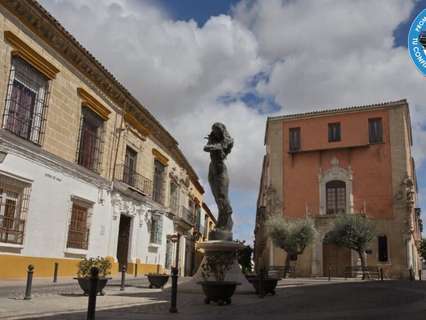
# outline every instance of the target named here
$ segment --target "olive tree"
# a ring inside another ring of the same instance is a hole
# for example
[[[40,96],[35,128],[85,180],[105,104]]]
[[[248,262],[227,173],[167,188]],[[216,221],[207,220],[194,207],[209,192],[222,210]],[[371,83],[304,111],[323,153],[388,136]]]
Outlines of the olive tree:
[[[423,238],[421,241],[420,249],[419,252],[424,261],[426,261],[426,238]]]
[[[271,238],[274,245],[284,250],[287,254],[285,265],[285,271],[284,278],[290,266],[290,257],[302,254],[307,246],[312,243],[316,232],[313,221],[310,219],[302,219],[289,221],[278,215],[274,215],[265,222],[267,235]]]
[[[324,240],[325,243],[329,243],[348,248],[358,253],[361,263],[363,278],[365,280],[366,263],[364,253],[367,248],[368,244],[375,236],[375,227],[371,220],[368,219],[365,215],[359,214],[344,214],[336,218],[333,229],[327,234]]]

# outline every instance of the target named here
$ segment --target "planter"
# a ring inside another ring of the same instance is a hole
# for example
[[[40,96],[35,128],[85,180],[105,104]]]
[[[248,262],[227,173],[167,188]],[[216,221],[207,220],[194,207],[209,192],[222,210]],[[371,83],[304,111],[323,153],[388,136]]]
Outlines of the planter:
[[[269,293],[272,295],[276,295],[275,289],[277,285],[277,282],[281,279],[277,278],[268,278],[263,280],[264,287],[264,291],[265,295]],[[247,279],[253,286],[256,292],[256,294],[260,294],[259,278],[257,277],[249,277],[251,278],[247,278]]]
[[[147,275],[149,282],[150,283],[149,288],[154,288],[152,287],[159,288],[163,288],[164,285],[168,282],[169,276],[170,275],[154,274],[147,274]]]
[[[198,282],[202,287],[204,293],[206,297],[205,299],[205,303],[208,304],[212,301],[216,302],[220,305],[231,304],[231,298],[235,291],[237,285],[242,284],[237,282],[231,281],[202,281]]]
[[[81,289],[84,291],[84,295],[88,295],[90,291],[90,278],[86,277],[88,278],[73,278],[77,280],[79,284]],[[98,278],[97,293],[98,295],[98,293],[103,296],[104,295],[104,291],[103,290],[105,287],[107,283],[111,278],[100,278],[99,280]]]

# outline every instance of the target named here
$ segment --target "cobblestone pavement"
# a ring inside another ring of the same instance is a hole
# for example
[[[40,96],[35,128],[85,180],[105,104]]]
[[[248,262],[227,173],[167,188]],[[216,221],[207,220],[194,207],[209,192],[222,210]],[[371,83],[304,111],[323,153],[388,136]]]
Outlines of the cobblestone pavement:
[[[145,291],[129,290],[114,297],[135,304],[131,306],[116,307],[106,304],[106,299],[113,299],[112,296],[98,297],[98,302],[101,308],[109,307],[114,309],[96,311],[96,319],[118,319],[122,320],[145,319],[231,319],[235,320],[266,319],[304,320],[309,319],[352,319],[356,320],[383,319],[389,320],[398,319],[409,320],[426,319],[426,281],[419,282],[399,281],[375,281],[367,282],[331,281],[303,279],[290,279],[280,281],[276,296],[268,296],[262,299],[253,294],[244,294],[234,295],[232,304],[228,306],[219,306],[215,304],[205,305],[203,294],[191,294],[179,293],[178,298],[178,305],[179,313],[173,315],[168,312],[170,291],[164,291],[144,289]],[[37,316],[37,319],[51,320],[58,319],[70,320],[85,319],[85,312],[76,312],[67,314],[58,314],[43,317]],[[87,298],[85,297],[78,302],[86,306]]]
[[[32,288],[32,295],[36,297],[38,296],[51,295],[68,294],[72,294],[80,291],[79,284],[74,280],[70,280],[68,279],[62,282],[54,283],[50,281],[43,280],[34,282]],[[26,285],[24,281],[5,283],[0,284],[0,298],[19,298],[23,297],[25,290],[25,285]],[[146,277],[140,278],[129,278],[125,279],[127,284],[136,286],[147,287],[149,282]],[[120,279],[113,279],[109,281],[109,285],[116,286],[120,284]]]

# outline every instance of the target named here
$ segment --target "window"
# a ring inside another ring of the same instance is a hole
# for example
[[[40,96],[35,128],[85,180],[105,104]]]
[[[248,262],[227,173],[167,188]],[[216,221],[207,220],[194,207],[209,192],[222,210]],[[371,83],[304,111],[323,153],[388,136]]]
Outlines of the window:
[[[329,124],[328,125],[328,142],[336,142],[341,140],[341,128],[340,123],[331,123]]]
[[[297,128],[290,128],[289,131],[289,147],[290,151],[296,151],[300,150],[300,129],[299,127]]]
[[[161,244],[162,240],[162,220],[160,215],[153,214],[151,218],[151,228],[150,239],[150,243],[159,244]]]
[[[128,146],[126,147],[125,162],[123,174],[123,181],[128,184],[132,186],[136,186],[136,172],[137,156],[137,152]]]
[[[153,191],[153,200],[159,203],[163,204],[164,200],[164,185],[165,167],[161,162],[156,159],[155,158],[154,165],[154,170]]]
[[[179,192],[178,185],[174,182],[172,181],[170,184],[170,207],[173,213],[177,214],[178,213],[179,203]]]
[[[28,185],[17,180],[4,176],[0,175],[0,242],[6,243],[21,244],[23,243],[25,221],[25,217],[28,207],[30,188]]]
[[[89,230],[89,226],[88,222],[89,214],[89,206],[79,202],[73,202],[72,207],[71,218],[68,233],[67,248],[83,249],[88,250]]]
[[[201,231],[201,208],[197,205],[195,208],[195,224],[196,230]]]
[[[388,252],[387,237],[385,236],[378,236],[378,260],[381,262],[387,262],[388,260]]]
[[[382,143],[383,141],[383,136],[382,119],[380,118],[376,118],[374,119],[370,119],[368,120],[369,124],[369,143]]]
[[[20,58],[12,57],[10,76],[8,87],[8,92],[6,98],[6,104],[5,111],[3,115],[3,127],[14,134],[20,137],[40,145],[43,138],[47,110],[48,84],[48,79],[29,64]]]
[[[336,181],[331,181],[326,184],[326,214],[338,214],[346,212],[346,187],[345,182],[334,180]]]
[[[101,154],[102,141],[103,133],[103,121],[97,114],[86,107],[82,107],[82,113],[79,140],[79,145],[77,159],[78,164],[88,169],[93,171],[98,172],[100,168]]]

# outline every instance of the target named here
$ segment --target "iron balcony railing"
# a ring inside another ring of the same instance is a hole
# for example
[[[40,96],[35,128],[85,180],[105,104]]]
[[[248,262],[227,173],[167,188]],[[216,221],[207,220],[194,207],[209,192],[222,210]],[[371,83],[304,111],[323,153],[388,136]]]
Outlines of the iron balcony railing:
[[[7,243],[18,244],[22,244],[24,235],[25,220],[12,218],[10,217],[0,216],[0,242]]]
[[[181,209],[180,216],[183,220],[192,225],[194,224],[194,213],[189,209],[184,206],[181,206]]]
[[[116,166],[115,175],[115,179],[119,181],[123,182],[145,194],[146,195],[152,195],[152,181],[149,179],[138,173],[134,169],[122,164]]]

